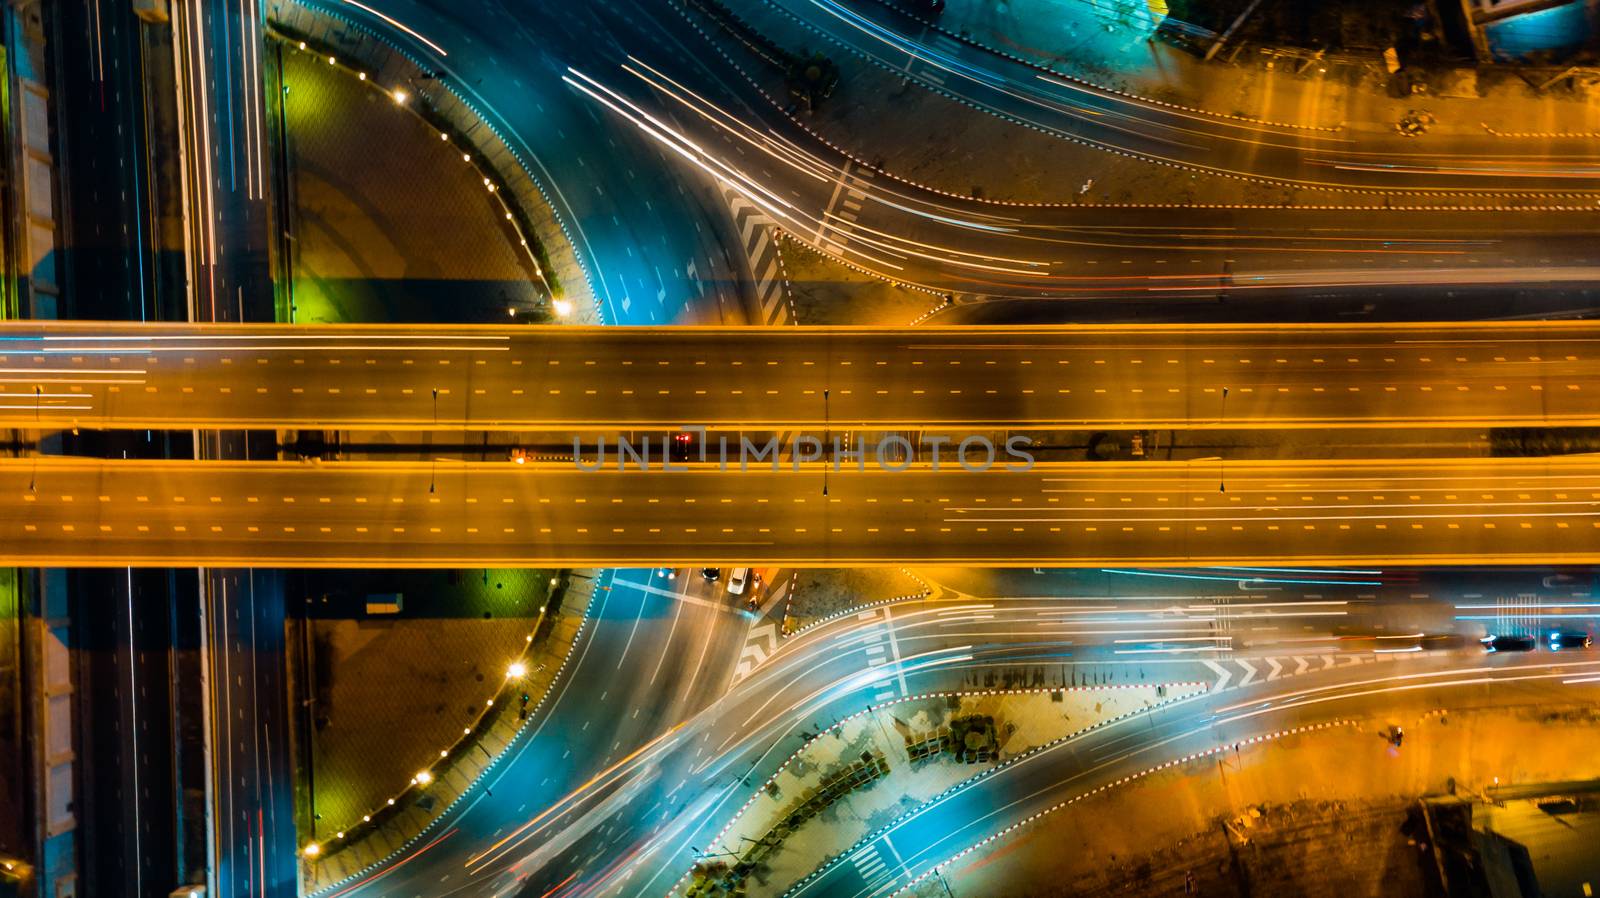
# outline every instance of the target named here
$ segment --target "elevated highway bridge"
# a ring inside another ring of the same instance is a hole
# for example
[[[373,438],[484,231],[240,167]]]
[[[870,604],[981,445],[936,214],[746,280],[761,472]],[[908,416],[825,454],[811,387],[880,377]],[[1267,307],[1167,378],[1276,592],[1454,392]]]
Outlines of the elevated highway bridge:
[[[576,565],[614,566],[783,564],[790,567],[922,563],[1034,566],[1350,565],[1600,563],[1600,458],[1591,457],[1446,461],[1041,463],[1024,473],[997,466],[979,474],[956,467],[830,472],[826,494],[821,464],[743,471],[698,465],[685,472],[583,471],[564,463],[297,463],[16,459],[0,462],[0,543],[9,564],[36,566],[466,567]]]
[[[715,429],[853,428],[857,429],[1083,427],[1237,428],[1507,425],[1586,425],[1600,423],[1600,322],[1565,321],[1408,325],[1090,326],[951,328],[656,328],[194,325],[10,322],[0,325],[0,428],[51,428],[606,431],[703,425]]]

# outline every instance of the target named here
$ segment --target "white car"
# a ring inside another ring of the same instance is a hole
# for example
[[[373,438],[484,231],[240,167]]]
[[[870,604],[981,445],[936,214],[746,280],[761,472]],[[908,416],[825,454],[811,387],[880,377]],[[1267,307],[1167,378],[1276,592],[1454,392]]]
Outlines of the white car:
[[[742,595],[746,590],[750,577],[750,568],[733,568],[726,589],[728,593],[735,595]]]

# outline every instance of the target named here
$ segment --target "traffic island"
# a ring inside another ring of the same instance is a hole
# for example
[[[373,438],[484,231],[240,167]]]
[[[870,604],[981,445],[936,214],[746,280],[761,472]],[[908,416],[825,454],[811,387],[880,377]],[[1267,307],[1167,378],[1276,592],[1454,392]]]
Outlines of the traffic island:
[[[485,226],[499,222],[512,233],[511,244],[520,267],[526,261],[526,271],[518,282],[520,290],[534,290],[545,301],[519,306],[511,284],[497,284],[490,294],[496,302],[487,305],[489,320],[536,319],[546,314],[561,322],[600,324],[590,279],[578,258],[565,223],[557,217],[543,186],[532,174],[532,165],[474,105],[429,69],[377,33],[349,18],[291,0],[274,0],[268,10],[271,33],[283,46],[344,70],[377,93],[379,100],[412,117],[425,140],[438,144],[437,152],[449,154],[448,165],[472,176],[468,191],[486,197],[494,209]],[[419,164],[397,172],[388,185],[390,189],[409,189],[421,180],[415,172],[427,171],[429,179],[446,170],[441,164]],[[462,311],[429,307],[423,320],[469,320]],[[368,159],[377,143],[369,135],[347,158]],[[424,282],[433,276],[420,268],[405,271],[408,281]],[[484,250],[474,244],[468,257],[476,257]],[[447,237],[442,248],[454,246],[456,237]],[[427,251],[416,259],[431,258]]]
[[[1600,775],[1600,761],[1591,748],[1600,731],[1600,715],[1591,704],[1432,712],[1405,716],[1402,744],[1396,744],[1394,717],[1372,718],[1253,742],[1137,774],[1123,784],[1075,799],[926,872],[910,893],[925,898],[977,894],[1006,898],[1082,895],[1290,894],[1314,898],[1364,894],[1424,894],[1437,869],[1419,799],[1431,795],[1502,803],[1524,784],[1583,781]]]
[[[693,872],[682,881],[683,894],[711,898],[727,895],[776,896],[849,854],[852,846],[890,824],[1028,754],[1104,724],[1164,704],[1204,694],[1203,683],[1176,683],[1162,685],[970,692],[925,695],[879,705],[853,715],[808,740],[767,780],[705,851]]]
[[[792,635],[817,624],[867,607],[925,597],[930,591],[926,583],[903,569],[889,568],[848,568],[844,569],[800,569],[793,572],[782,610],[785,634]]]
[[[359,620],[308,620],[295,654],[294,696],[310,713],[309,731],[300,733],[302,833],[305,894],[336,886],[369,870],[421,837],[497,763],[537,714],[581,636],[593,592],[593,572],[501,571],[438,572],[432,593],[419,590],[416,574],[404,571],[407,594],[369,594],[355,598],[373,608]],[[348,596],[328,596],[329,614],[349,617]],[[341,572],[335,581],[348,585],[350,572]],[[321,606],[324,597],[312,594],[310,603]],[[311,572],[305,581],[317,581],[321,572]]]
[[[294,323],[402,322],[497,323],[520,315],[531,322],[550,319],[550,298],[535,257],[520,245],[523,239],[493,186],[470,161],[472,148],[452,142],[359,69],[295,40],[281,39],[271,44],[281,77],[285,178],[292,201],[288,226],[292,283],[283,317]]]
[[[904,326],[911,323],[931,306],[942,301],[942,296],[926,290],[893,282],[820,252],[808,244],[789,237],[780,244],[796,320],[803,324],[824,323],[836,325]]]

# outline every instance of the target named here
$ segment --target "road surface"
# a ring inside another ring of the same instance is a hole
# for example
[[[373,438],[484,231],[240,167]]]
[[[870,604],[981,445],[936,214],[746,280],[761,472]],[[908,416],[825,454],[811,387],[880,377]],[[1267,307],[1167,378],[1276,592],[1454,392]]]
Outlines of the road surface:
[[[159,326],[20,322],[0,328],[0,424],[17,427],[441,429],[602,430],[702,425],[726,429],[799,427],[898,429],[938,426],[1229,427],[1433,426],[1600,423],[1600,323],[1564,321],[1479,324],[1300,326],[1157,326],[876,329],[848,328],[745,329],[383,326]]]
[[[689,564],[818,566],[923,563],[1068,566],[1271,564],[1476,564],[1595,563],[1600,557],[1600,459],[1578,458],[1415,461],[1038,463],[1029,472],[997,466],[979,474],[948,463],[936,471],[921,462],[906,470],[825,471],[819,462],[793,469],[691,467],[688,471],[581,471],[569,463],[257,463],[64,459],[0,460],[0,538],[10,563],[35,566],[323,566],[472,567]]]
[[[1126,601],[957,598],[896,603],[847,615],[791,639],[725,696],[686,718],[679,718],[615,750],[623,759],[600,776],[572,773],[584,785],[551,804],[530,803],[508,821],[456,828],[454,817],[441,818],[433,832],[455,834],[427,851],[412,849],[394,859],[393,872],[322,891],[352,896],[426,894],[442,882],[460,895],[502,894],[520,884],[519,894],[535,896],[562,885],[575,895],[663,894],[699,851],[710,850],[717,833],[799,742],[862,707],[928,691],[1001,687],[1044,670],[1049,684],[1208,681],[1216,698],[1191,704],[1172,726],[1179,730],[1210,721],[1217,707],[1330,688],[1359,695],[1364,683],[1486,665],[1480,650],[1391,655],[1349,650],[1331,635],[1345,629],[1411,628],[1419,586],[1403,576],[1394,584],[1319,586],[1312,590],[1271,587],[1243,592],[1227,589],[1128,596]],[[1141,718],[1108,734],[1133,763],[1148,758],[1174,730]],[[1238,635],[1239,649],[1208,649],[1177,655],[1152,649],[1178,631]],[[952,826],[967,818],[937,812],[918,816],[924,831],[954,852],[969,831]],[[1057,778],[1082,772],[1073,762],[1082,757],[1070,745],[1027,768]],[[1423,603],[1430,633],[1452,627],[1449,595]],[[1543,655],[1489,660],[1487,667],[1549,664]],[[1010,822],[1004,813],[990,813],[976,828],[985,832]],[[1349,710],[1325,701],[1318,706],[1337,716]],[[989,811],[1005,812],[1004,803],[986,799]],[[530,753],[518,765],[538,765]]]

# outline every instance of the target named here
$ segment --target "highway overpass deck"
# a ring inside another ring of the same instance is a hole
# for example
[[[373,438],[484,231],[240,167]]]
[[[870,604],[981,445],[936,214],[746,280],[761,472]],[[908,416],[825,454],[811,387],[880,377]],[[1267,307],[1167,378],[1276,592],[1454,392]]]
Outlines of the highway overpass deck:
[[[955,467],[830,472],[825,485],[823,467],[717,471],[715,464],[680,472],[582,472],[569,463],[259,463],[45,459],[0,461],[0,562],[30,566],[239,566],[434,567],[548,565],[776,564],[810,566],[933,563],[1072,566],[1254,564],[1503,564],[1600,562],[1600,457],[1382,462],[1158,462],[1039,464],[1026,473],[995,467],[981,474]]]
[[[1600,321],[1472,324],[1296,326],[1149,326],[934,328],[664,328],[150,325],[18,322],[0,325],[0,426],[122,428],[444,429],[556,431],[705,426],[726,429],[1082,426],[1195,428],[1585,424],[1600,424]]]

